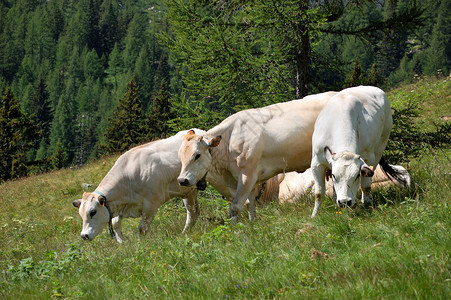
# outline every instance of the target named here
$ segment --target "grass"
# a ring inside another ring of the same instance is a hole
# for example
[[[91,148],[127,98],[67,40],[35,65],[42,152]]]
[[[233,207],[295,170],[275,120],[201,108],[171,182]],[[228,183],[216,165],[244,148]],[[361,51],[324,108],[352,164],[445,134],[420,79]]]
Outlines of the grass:
[[[392,108],[398,109],[406,106],[410,102],[418,106],[422,116],[416,120],[419,126],[426,130],[434,129],[435,125],[444,122],[439,118],[442,116],[451,116],[451,78],[441,78],[440,80],[428,78],[423,79],[415,84],[403,86],[387,93],[388,98],[390,99]]]
[[[202,214],[194,228],[186,235],[182,234],[186,213],[180,200],[172,200],[161,208],[146,237],[140,237],[137,232],[138,219],[125,219],[123,232],[130,240],[121,245],[110,239],[106,229],[91,243],[80,239],[81,220],[71,202],[82,195],[81,182],[95,183],[101,180],[117,157],[105,158],[79,169],[68,169],[8,182],[1,184],[0,209],[0,299],[38,299],[59,298],[82,299],[242,299],[246,298],[311,299],[449,299],[451,295],[451,226],[450,149],[430,149],[408,163],[414,185],[410,190],[391,189],[374,192],[375,208],[371,211],[361,209],[336,211],[331,200],[326,201],[316,219],[309,219],[313,206],[313,197],[306,196],[296,204],[274,205],[258,209],[258,221],[251,223],[243,216],[241,223],[231,227],[224,223],[228,212],[226,203],[211,189],[203,192],[199,200]],[[409,94],[412,89],[422,91],[420,83],[392,93]],[[425,105],[418,99],[422,106],[434,111],[441,105]]]

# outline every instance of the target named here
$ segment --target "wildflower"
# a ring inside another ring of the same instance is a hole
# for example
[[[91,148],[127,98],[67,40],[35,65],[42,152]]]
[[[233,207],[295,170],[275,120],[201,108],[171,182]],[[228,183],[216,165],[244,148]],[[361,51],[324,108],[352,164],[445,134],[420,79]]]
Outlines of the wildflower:
[[[342,214],[342,211],[337,211],[336,214]]]

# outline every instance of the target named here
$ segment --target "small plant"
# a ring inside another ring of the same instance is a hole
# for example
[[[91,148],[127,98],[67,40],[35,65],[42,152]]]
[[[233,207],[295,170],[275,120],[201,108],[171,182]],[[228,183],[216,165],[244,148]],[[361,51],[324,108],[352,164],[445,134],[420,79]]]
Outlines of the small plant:
[[[77,260],[81,255],[80,250],[76,248],[74,244],[70,244],[68,250],[64,253],[62,258],[58,260],[57,256],[57,252],[51,251],[47,252],[46,255],[47,258],[39,262],[35,262],[32,257],[29,257],[21,260],[17,266],[10,266],[7,273],[11,279],[16,280],[22,280],[27,278],[32,277],[39,279],[47,279],[52,277],[58,271],[62,271],[66,268],[70,267],[71,263]]]

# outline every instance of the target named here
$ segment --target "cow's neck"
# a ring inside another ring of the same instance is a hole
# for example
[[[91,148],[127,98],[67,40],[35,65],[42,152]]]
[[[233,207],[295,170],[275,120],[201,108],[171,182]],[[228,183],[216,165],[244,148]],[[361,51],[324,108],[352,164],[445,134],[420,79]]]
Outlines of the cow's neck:
[[[129,191],[130,182],[128,176],[124,176],[121,173],[121,176],[117,176],[117,172],[118,168],[113,167],[107,174],[98,186],[96,190],[102,193],[106,197],[110,204],[111,210],[114,214],[120,210],[118,200],[123,204],[129,202],[125,200],[130,196],[123,193]]]
[[[336,119],[335,124],[332,128],[333,145],[329,146],[333,152],[338,153],[345,151],[349,151],[354,153],[358,153],[358,133],[355,126],[353,126],[351,121],[347,119]]]
[[[224,168],[229,160],[230,156],[229,148],[230,134],[230,130],[221,123],[209,130],[206,134],[209,137],[213,137],[220,136],[222,137],[221,141],[217,147],[210,148],[210,152],[212,157],[212,163],[210,168],[210,172],[214,172],[220,170]]]
[[[214,148],[211,148],[210,153],[212,157],[212,162],[209,171],[210,172],[218,173],[222,169],[226,168],[227,167],[227,163],[229,156],[228,148],[226,144],[227,143],[220,143],[220,145]]]

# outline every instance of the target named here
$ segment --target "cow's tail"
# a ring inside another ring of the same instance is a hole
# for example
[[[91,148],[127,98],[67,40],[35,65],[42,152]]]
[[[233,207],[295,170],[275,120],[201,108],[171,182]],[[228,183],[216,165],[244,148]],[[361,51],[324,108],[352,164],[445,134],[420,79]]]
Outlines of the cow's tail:
[[[383,157],[382,156],[379,162],[379,165],[386,176],[391,180],[395,180],[407,187],[409,186],[409,183],[406,178],[405,173],[392,167]]]
[[[280,182],[284,179],[280,180],[279,179],[277,174],[276,176],[272,177],[262,184],[262,186],[257,197],[259,203],[263,206],[265,206],[272,202],[273,202],[277,203],[278,199],[279,189]]]

